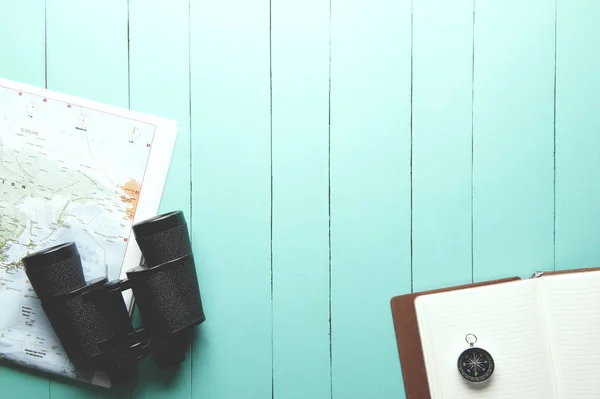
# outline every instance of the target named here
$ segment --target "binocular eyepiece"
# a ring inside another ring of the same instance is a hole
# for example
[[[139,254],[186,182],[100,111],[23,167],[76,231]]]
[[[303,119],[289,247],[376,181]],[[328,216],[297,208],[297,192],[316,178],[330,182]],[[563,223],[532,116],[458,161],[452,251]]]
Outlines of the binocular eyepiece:
[[[70,359],[84,362],[94,368],[103,371],[114,381],[130,380],[135,376],[138,363],[151,354],[160,369],[175,366],[184,360],[187,340],[183,338],[187,331],[205,321],[191,244],[185,219],[182,211],[175,211],[148,219],[133,226],[133,232],[143,257],[141,265],[127,272],[127,279],[108,281],[106,277],[85,281],[80,255],[74,242],[63,243],[31,254],[22,259],[25,271],[58,338]],[[122,293],[128,289],[132,290],[142,321],[142,327],[135,329],[132,324]]]

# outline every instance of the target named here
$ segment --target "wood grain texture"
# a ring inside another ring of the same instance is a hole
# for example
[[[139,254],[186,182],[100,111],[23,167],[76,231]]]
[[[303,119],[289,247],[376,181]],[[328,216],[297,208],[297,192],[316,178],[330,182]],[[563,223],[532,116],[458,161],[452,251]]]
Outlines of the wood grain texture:
[[[226,0],[218,2],[204,0],[191,3],[192,143],[192,176],[194,251],[197,263],[200,287],[207,320],[193,334],[192,392],[196,398],[269,398],[272,394],[271,201],[269,3],[265,0]]]
[[[374,2],[366,0],[351,2],[332,0],[331,113],[331,300],[332,346],[332,395],[334,399],[397,398],[403,393],[401,374],[389,303],[392,296],[411,291],[410,213],[410,159],[411,147],[410,126],[411,102],[411,2],[407,0]]]
[[[128,44],[127,32],[128,10],[126,0],[110,0],[99,2],[72,0],[56,0],[47,3],[47,45],[48,49],[47,70],[48,89],[82,97],[127,108],[129,103],[128,86]],[[50,397],[63,399],[78,398],[127,398],[131,396],[129,386],[116,386],[110,389],[103,388],[52,377]]]
[[[413,160],[412,177],[413,206],[412,213],[413,273],[413,291],[418,291],[472,282],[472,209],[471,204],[472,186],[472,108],[473,50],[473,0],[464,0],[449,2],[442,0],[421,0],[413,3],[413,90],[412,113]]]
[[[189,59],[189,0],[177,0],[166,2],[149,2],[142,0],[130,0],[129,9],[130,109],[152,114],[178,121],[179,130],[159,210],[159,214],[176,210],[182,210],[188,223],[188,229],[191,230],[190,151],[190,97],[189,86],[190,82]],[[136,399],[171,397],[184,399],[191,397],[191,351],[188,349],[184,363],[175,368],[166,371],[159,370],[151,357],[146,359],[139,367],[140,379],[133,383],[132,397]],[[193,241],[193,232],[189,232]]]
[[[16,2],[3,2],[0,6],[0,52],[0,77],[42,87],[45,83],[45,8],[43,0],[25,0]],[[49,398],[49,381],[45,376],[34,373],[28,368],[18,368],[7,362],[1,362],[0,367],[0,385],[2,389],[2,397],[7,399],[20,398]],[[29,25],[28,29],[22,28]]]
[[[554,39],[555,11],[554,2],[539,0],[523,2],[517,0],[499,1],[476,1],[475,17],[474,134],[474,280],[479,281],[517,275],[525,278],[537,270],[553,270],[554,245]]]
[[[330,366],[329,303],[329,215],[328,207],[329,105],[329,5],[327,1],[311,0],[300,3],[288,0],[271,0],[272,69],[273,189],[272,249],[273,253],[273,352],[274,396],[279,399],[305,398],[322,399],[331,398]]]
[[[600,33],[600,27],[597,22],[600,15],[600,3],[592,0],[572,2],[560,0],[558,4],[557,17],[556,94],[556,269],[561,270],[584,267],[597,267],[600,263],[600,248],[597,241],[600,231],[600,209],[597,205],[600,200],[600,190],[598,183],[600,176],[600,159],[599,155],[600,141],[600,117],[597,106],[600,96],[600,51],[597,44]]]

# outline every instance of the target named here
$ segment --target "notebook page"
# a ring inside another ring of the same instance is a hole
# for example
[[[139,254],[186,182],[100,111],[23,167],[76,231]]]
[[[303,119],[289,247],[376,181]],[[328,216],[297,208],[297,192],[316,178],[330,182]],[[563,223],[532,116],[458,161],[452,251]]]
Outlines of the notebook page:
[[[558,393],[561,399],[575,399],[600,398],[600,272],[583,272],[573,274],[550,276],[538,278],[542,283],[540,287],[546,315],[551,352],[554,362]]]
[[[417,297],[415,305],[432,399],[460,398],[465,399],[557,399],[554,377],[541,300],[537,290],[537,280],[524,280]],[[474,387],[461,377],[457,368],[457,360],[462,351],[469,347],[464,338],[469,333],[477,335],[477,346],[487,350],[494,359],[496,369],[484,387]]]

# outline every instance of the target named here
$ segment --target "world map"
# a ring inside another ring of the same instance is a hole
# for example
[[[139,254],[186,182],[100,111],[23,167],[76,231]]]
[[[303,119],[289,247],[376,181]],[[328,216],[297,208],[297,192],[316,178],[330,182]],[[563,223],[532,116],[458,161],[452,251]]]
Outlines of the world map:
[[[31,367],[89,381],[93,378],[93,370],[85,370],[71,363],[53,332],[23,269],[21,258],[28,254],[64,242],[75,242],[80,253],[86,280],[105,276],[111,279],[119,278],[148,163],[156,125],[9,88],[0,87],[0,304],[0,357]]]

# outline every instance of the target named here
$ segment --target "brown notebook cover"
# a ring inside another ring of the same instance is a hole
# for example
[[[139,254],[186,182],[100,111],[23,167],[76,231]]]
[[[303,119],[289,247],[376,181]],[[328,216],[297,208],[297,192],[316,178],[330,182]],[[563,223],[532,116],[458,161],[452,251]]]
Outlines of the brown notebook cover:
[[[406,399],[431,399],[422,350],[422,345],[418,328],[418,322],[414,302],[417,296],[456,290],[520,280],[520,277],[507,278],[432,290],[397,296],[391,298],[391,307],[404,384]],[[600,270],[600,267],[559,271],[548,271],[538,276],[573,273]]]
[[[414,302],[417,296],[431,294],[440,292],[451,291],[512,281],[521,279],[518,277],[502,279],[425,291],[393,297],[391,301],[392,314],[404,383],[406,399],[431,399],[427,378],[424,360],[422,352],[422,346],[419,332],[416,312]]]

